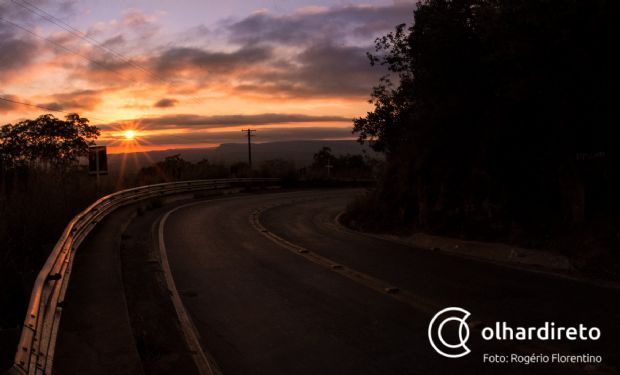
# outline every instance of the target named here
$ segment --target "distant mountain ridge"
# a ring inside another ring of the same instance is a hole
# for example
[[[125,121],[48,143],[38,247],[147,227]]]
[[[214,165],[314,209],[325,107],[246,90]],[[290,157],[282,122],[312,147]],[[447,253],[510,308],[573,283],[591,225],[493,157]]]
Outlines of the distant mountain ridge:
[[[247,162],[248,158],[247,143],[225,143],[217,147],[207,148],[196,148],[163,150],[122,154],[112,154],[108,156],[110,173],[115,174],[121,172],[123,161],[125,159],[124,173],[134,173],[141,168],[162,160],[166,157],[178,154],[184,159],[190,162],[196,162],[206,158],[213,163],[222,163],[229,165],[238,162]],[[252,154],[253,162],[258,164],[265,160],[278,159],[284,159],[294,162],[298,168],[311,164],[315,153],[323,147],[331,147],[333,155],[356,154],[366,153],[373,158],[380,156],[366,145],[362,145],[353,140],[301,140],[299,141],[283,141],[252,144]]]

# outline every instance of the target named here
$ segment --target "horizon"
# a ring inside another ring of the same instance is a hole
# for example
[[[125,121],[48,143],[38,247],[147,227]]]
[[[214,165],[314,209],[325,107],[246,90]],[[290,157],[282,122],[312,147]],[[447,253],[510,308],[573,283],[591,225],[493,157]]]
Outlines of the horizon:
[[[11,124],[0,126],[0,373],[15,374],[268,374],[272,375],[443,374],[620,374],[620,309],[612,302],[620,299],[620,131],[620,58],[613,47],[620,43],[620,1],[481,0],[232,0],[217,3],[207,0],[0,0],[0,116]]]
[[[224,145],[241,145],[247,148],[247,142],[240,141],[238,142],[225,142],[209,146],[203,146],[199,144],[190,146],[184,145],[180,147],[167,147],[172,145],[161,146],[164,148],[157,148],[153,149],[124,152],[110,152],[108,149],[107,155],[116,155],[130,153],[155,152],[177,151],[192,150],[210,149],[214,150],[219,148]],[[356,139],[352,138],[350,139],[301,139],[283,140],[259,142],[252,142],[252,146],[279,143],[311,142],[346,142],[357,143]],[[364,146],[360,144],[360,149]]]
[[[105,4],[95,1],[57,3],[45,0],[31,0],[0,4],[0,48],[15,51],[0,62],[0,81],[4,84],[0,94],[0,113],[5,118],[2,124],[35,118],[47,111],[60,118],[70,112],[78,113],[103,130],[97,144],[107,146],[111,154],[179,148],[215,147],[220,144],[243,140],[242,128],[258,128],[256,142],[321,139],[352,139],[352,119],[366,114],[373,107],[368,101],[373,86],[386,71],[370,65],[365,52],[372,51],[375,38],[393,30],[396,25],[410,22],[415,2],[401,1],[351,1],[334,5],[326,1],[273,3],[234,1],[225,5],[188,1],[173,4],[165,1],[133,1],[126,3]]]

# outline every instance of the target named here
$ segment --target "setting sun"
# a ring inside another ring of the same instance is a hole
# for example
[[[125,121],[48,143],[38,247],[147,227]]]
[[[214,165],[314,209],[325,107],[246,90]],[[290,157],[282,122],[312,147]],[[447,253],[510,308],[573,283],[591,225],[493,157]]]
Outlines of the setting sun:
[[[124,135],[125,140],[132,140],[134,139],[136,135],[135,131],[131,130],[126,130],[123,135]]]

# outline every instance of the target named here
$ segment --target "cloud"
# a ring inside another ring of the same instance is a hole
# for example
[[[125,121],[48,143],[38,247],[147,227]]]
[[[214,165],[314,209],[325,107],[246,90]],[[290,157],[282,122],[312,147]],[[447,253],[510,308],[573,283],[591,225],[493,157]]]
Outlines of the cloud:
[[[260,132],[256,133],[255,141],[260,142],[267,142],[297,140],[355,139],[351,132],[351,128],[339,127],[305,128],[283,127],[260,129]],[[243,142],[242,134],[235,132],[219,132],[215,133],[199,132],[192,132],[191,136],[180,134],[160,134],[143,136],[150,146],[173,144],[179,145],[204,144],[238,143]]]
[[[220,50],[198,45],[169,47],[158,50],[157,54],[137,57],[131,62],[123,61],[111,55],[104,55],[88,65],[88,71],[75,75],[98,84],[109,82],[114,85],[130,84],[131,80],[122,77],[132,77],[134,81],[147,82],[151,85],[160,86],[162,82],[166,82],[168,93],[194,93],[210,90],[229,95],[242,95],[246,97],[283,99],[315,97],[326,98],[366,98],[381,75],[386,73],[383,67],[371,67],[365,53],[373,48],[371,42],[374,37],[391,30],[396,25],[410,20],[414,5],[407,3],[389,6],[353,6],[322,8],[306,8],[289,15],[276,15],[264,11],[255,13],[237,22],[225,21],[220,24],[222,34],[228,38],[228,50]],[[132,15],[133,23],[147,22],[137,13]],[[146,67],[150,74],[136,68],[136,64]]]
[[[19,101],[21,100],[17,97],[13,95],[9,95],[1,93],[0,92],[0,97],[8,100],[0,100],[0,112],[5,113],[14,110],[20,105],[12,101]]]
[[[254,47],[242,48],[229,52],[215,51],[206,49],[190,47],[175,47],[166,49],[154,56],[136,56],[130,59],[121,59],[110,53],[98,53],[98,57],[92,57],[88,64],[79,67],[72,73],[73,77],[85,80],[99,85],[104,84],[110,87],[130,86],[145,83],[157,87],[166,86],[170,93],[193,93],[200,90],[209,88],[212,83],[223,85],[232,80],[240,74],[253,70],[269,62],[272,57],[272,51],[270,47]],[[229,87],[235,86],[230,83]]]
[[[0,29],[0,81],[4,81],[8,74],[15,73],[31,64],[35,59],[38,53],[39,43],[31,38],[22,36],[7,29]]]
[[[56,13],[66,16],[72,15],[76,15],[77,14],[76,3],[78,0],[62,0],[64,1],[59,1],[57,2],[58,12]],[[31,3],[33,3],[32,0]]]
[[[231,52],[218,52],[195,48],[175,48],[167,50],[154,60],[155,69],[160,76],[166,76],[170,81],[174,80],[187,88],[197,85],[199,90],[214,85],[232,95],[239,94],[263,97],[366,97],[374,84],[385,71],[382,67],[371,67],[366,56],[370,46],[363,47],[336,45],[328,41],[318,41],[296,52],[287,55],[277,54],[271,47],[243,47]],[[107,66],[113,69],[125,69],[123,62],[111,62]],[[186,78],[182,82],[178,78]]]
[[[122,19],[122,23],[127,26],[134,28],[145,27],[143,26],[148,26],[156,22],[157,18],[151,15],[148,15],[140,10],[136,9],[128,9],[124,14]]]
[[[173,98],[162,98],[153,105],[154,107],[159,108],[165,108],[174,107],[178,102],[178,100]]]
[[[190,114],[179,114],[148,118],[128,120],[122,122],[118,124],[106,124],[99,126],[103,129],[112,129],[117,128],[123,123],[132,123],[143,129],[160,129],[183,128],[193,127],[200,128],[226,127],[230,126],[251,125],[255,126],[288,123],[309,123],[332,122],[351,122],[350,118],[339,116],[315,116],[299,114],[287,114],[265,113],[264,114],[246,115],[203,116]]]
[[[99,90],[80,90],[71,92],[54,94],[50,96],[50,102],[37,104],[39,105],[53,110],[62,111],[91,110],[95,109],[102,101],[101,96],[103,92]]]
[[[386,70],[371,67],[366,57],[369,47],[360,47],[338,46],[328,43],[318,43],[307,48],[291,59],[291,63],[285,66],[260,73],[255,73],[243,84],[238,86],[237,89],[243,91],[262,93],[272,96],[303,97],[311,96],[334,97],[367,96],[372,86]]]
[[[130,9],[125,12],[121,21],[121,24],[137,33],[142,40],[147,39],[157,34],[160,29],[160,25],[157,23],[158,17],[154,15],[149,15],[138,9]]]
[[[263,62],[271,57],[271,48],[265,47],[251,47],[241,48],[232,52],[219,52],[203,49],[182,47],[168,49],[155,59],[156,70],[161,73],[172,73],[187,69],[213,73],[229,72],[244,67]]]
[[[236,95],[251,100],[262,99],[338,98],[365,99],[380,77],[386,73],[384,67],[371,67],[365,53],[373,48],[371,41],[377,36],[392,30],[395,25],[409,21],[414,7],[413,3],[400,3],[390,6],[349,6],[304,8],[292,14],[284,15],[260,11],[238,21],[223,20],[215,33],[226,41],[226,49],[205,46],[199,33],[190,33],[184,41],[188,46],[176,44],[150,48],[150,53],[132,54],[130,62],[101,50],[93,50],[90,56],[93,61],[77,67],[71,76],[105,87],[119,87],[145,84],[152,88],[163,88],[168,95],[199,95],[215,91],[219,95]],[[119,24],[124,28],[129,27],[138,28],[156,21],[156,17],[147,15],[137,10],[130,10]],[[121,32],[105,41],[116,47],[127,46],[129,39]],[[204,27],[193,27],[189,30],[204,30]]]
[[[143,82],[149,82],[150,77],[147,71],[137,68],[140,62],[133,59],[122,60],[110,53],[98,51],[97,56],[91,56],[89,61],[84,65],[77,66],[70,72],[70,79],[78,79],[93,83],[99,86],[111,88],[131,87]],[[149,83],[160,84],[156,80]]]
[[[23,81],[25,75],[30,75],[31,69],[40,63],[41,58],[47,52],[57,50],[34,36],[28,31],[41,35],[41,31],[36,29],[33,24],[40,21],[40,17],[31,12],[31,8],[19,2],[6,2],[0,2],[0,82],[4,83],[17,80]],[[62,18],[73,12],[73,1],[61,1],[49,3],[43,0],[32,0],[28,3],[39,7],[45,2],[49,11]],[[59,36],[51,33],[49,40],[56,42]]]
[[[96,110],[110,91],[115,91],[111,102],[121,108],[175,108],[181,101],[185,107],[189,94],[214,106],[230,97],[241,103],[248,103],[248,111],[269,112],[277,109],[279,104],[290,100],[294,112],[313,106],[294,102],[304,99],[348,100],[342,113],[350,113],[353,100],[360,100],[361,106],[384,71],[382,67],[371,67],[365,55],[372,47],[373,39],[412,19],[413,3],[399,3],[391,6],[341,6],[305,8],[291,14],[278,14],[262,11],[238,20],[227,19],[211,25],[188,26],[181,38],[156,34],[161,30],[158,16],[131,9],[115,20],[103,20],[87,29],[88,36],[129,58],[124,59],[104,48],[95,47],[64,33],[58,32],[45,35],[94,61],[89,61],[59,50],[52,54],[48,45],[0,23],[0,50],[12,53],[0,55],[0,83],[6,77],[30,77],[23,68],[29,66],[41,77],[46,77],[36,102],[50,108],[67,111]],[[251,115],[236,114],[216,116],[201,115],[200,111],[195,114],[176,114],[123,121],[102,125],[102,129],[114,130],[129,124],[159,134],[146,137],[153,141],[174,137],[157,133],[159,129],[191,130],[188,143],[216,142],[224,137],[238,137],[231,130],[228,136],[208,129],[241,126],[259,127],[261,140],[350,137],[351,118],[338,116],[313,116],[296,113],[262,113]],[[83,90],[47,95],[63,74]],[[15,106],[0,102],[0,110],[9,110]],[[23,25],[42,23],[40,19],[31,19]],[[4,7],[0,1],[0,15],[4,16]],[[41,28],[38,32],[45,34],[47,28]]]
[[[117,48],[123,46],[126,42],[125,36],[121,34],[120,34],[113,37],[107,39],[101,43],[101,45],[107,48]]]
[[[231,43],[241,46],[232,52],[216,52],[203,48],[175,48],[165,51],[156,60],[157,70],[172,77],[179,76],[185,69],[210,75],[211,81],[202,81],[203,85],[219,83],[230,95],[239,94],[250,96],[278,98],[321,97],[366,97],[381,75],[386,73],[383,67],[371,67],[365,53],[374,48],[368,43],[375,37],[393,29],[395,25],[411,20],[413,3],[400,3],[382,7],[372,6],[316,7],[303,9],[291,15],[277,15],[264,11],[257,12],[237,22],[230,22],[223,26]],[[195,80],[200,80],[200,76],[191,76]]]
[[[22,6],[15,2],[5,2],[0,2],[0,16],[7,19],[17,22],[18,21],[31,21],[37,17],[31,12],[27,10],[27,6]],[[58,8],[58,12],[66,12],[71,10],[71,6],[67,7],[61,6]],[[39,0],[30,0],[29,2],[39,7],[43,1]],[[0,23],[0,30],[2,27],[2,23]]]
[[[410,21],[414,7],[414,3],[402,2],[389,6],[350,5],[342,7],[320,8],[305,8],[296,13],[288,15],[279,15],[266,12],[257,12],[242,20],[231,24],[227,28],[231,40],[243,44],[268,42],[299,45],[301,43],[314,43],[318,39],[342,40],[353,37],[366,40],[371,39],[401,23]]]

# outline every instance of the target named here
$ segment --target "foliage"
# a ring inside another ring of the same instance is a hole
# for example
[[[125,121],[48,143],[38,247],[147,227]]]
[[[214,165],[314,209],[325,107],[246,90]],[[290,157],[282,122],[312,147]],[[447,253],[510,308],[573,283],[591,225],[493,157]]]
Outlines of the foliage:
[[[88,124],[88,120],[73,114],[60,121],[51,115],[44,115],[34,120],[27,120],[2,126],[0,130],[0,302],[0,332],[6,333],[18,326],[23,318],[33,282],[38,272],[70,218],[97,198],[98,192],[93,180],[84,169],[77,165],[78,158],[87,155],[89,147],[99,135],[99,129]],[[0,361],[8,359],[2,354]]]
[[[260,164],[259,173],[261,177],[270,178],[280,178],[287,182],[294,181],[298,179],[298,172],[293,162],[280,158],[278,159],[266,160]]]
[[[63,121],[50,114],[40,116],[34,120],[27,120],[14,124],[8,124],[0,127],[0,152],[2,163],[5,167],[13,166],[20,163],[25,163],[29,165],[49,165],[57,167],[75,164],[79,157],[87,155],[89,146],[94,144],[94,140],[99,136],[100,132],[97,127],[89,125],[88,119],[81,117],[77,114],[69,114]]]
[[[332,151],[330,147],[323,147],[313,155],[313,161],[312,168],[324,168],[332,164],[335,159],[336,158],[332,155]]]
[[[620,145],[619,110],[620,62],[614,46],[620,45],[620,26],[612,17],[618,13],[618,2],[603,0],[428,0],[418,4],[412,26],[399,25],[395,31],[376,40],[376,53],[369,54],[371,65],[385,65],[389,72],[374,89],[370,97],[375,110],[353,121],[359,140],[386,154],[386,174],[376,194],[384,209],[395,214],[394,222],[413,228],[462,235],[509,236],[520,231],[541,236],[554,230],[565,230],[603,216],[617,218],[620,205],[613,192],[620,187],[617,149]]]
[[[134,185],[144,185],[165,182],[196,179],[223,178],[229,176],[228,170],[224,165],[211,163],[206,159],[193,163],[186,161],[178,154],[163,158],[165,159],[147,167],[143,167],[138,173]]]
[[[307,168],[298,169],[294,162],[280,158],[261,161],[256,169],[251,170],[246,162],[236,162],[227,166],[221,163],[212,163],[206,159],[193,163],[185,160],[179,155],[172,155],[150,166],[142,168],[130,185],[141,185],[180,180],[219,178],[242,177],[254,177],[281,178],[286,184],[301,180],[323,180],[327,178],[327,172],[326,167],[328,159],[333,167],[331,177],[338,179],[349,179],[356,180],[373,178],[380,166],[380,162],[365,155],[350,155],[350,154],[334,156],[329,147],[324,147],[315,154],[313,163]]]
[[[251,177],[252,173],[252,171],[249,164],[245,162],[238,162],[231,164],[229,168],[231,177],[236,177],[240,178],[247,177]]]
[[[334,156],[330,147],[323,147],[313,155],[313,162],[310,167],[314,176],[323,178],[327,177],[329,167],[329,176],[333,178],[362,179],[371,179],[375,177],[376,172],[379,168],[379,161],[368,157],[365,153],[354,155],[349,154]]]
[[[0,330],[18,326],[25,312],[33,282],[39,270],[70,219],[89,204],[96,200],[98,193],[94,180],[84,169],[72,168],[64,171],[17,166],[5,172],[7,190],[0,189],[0,305]]]

